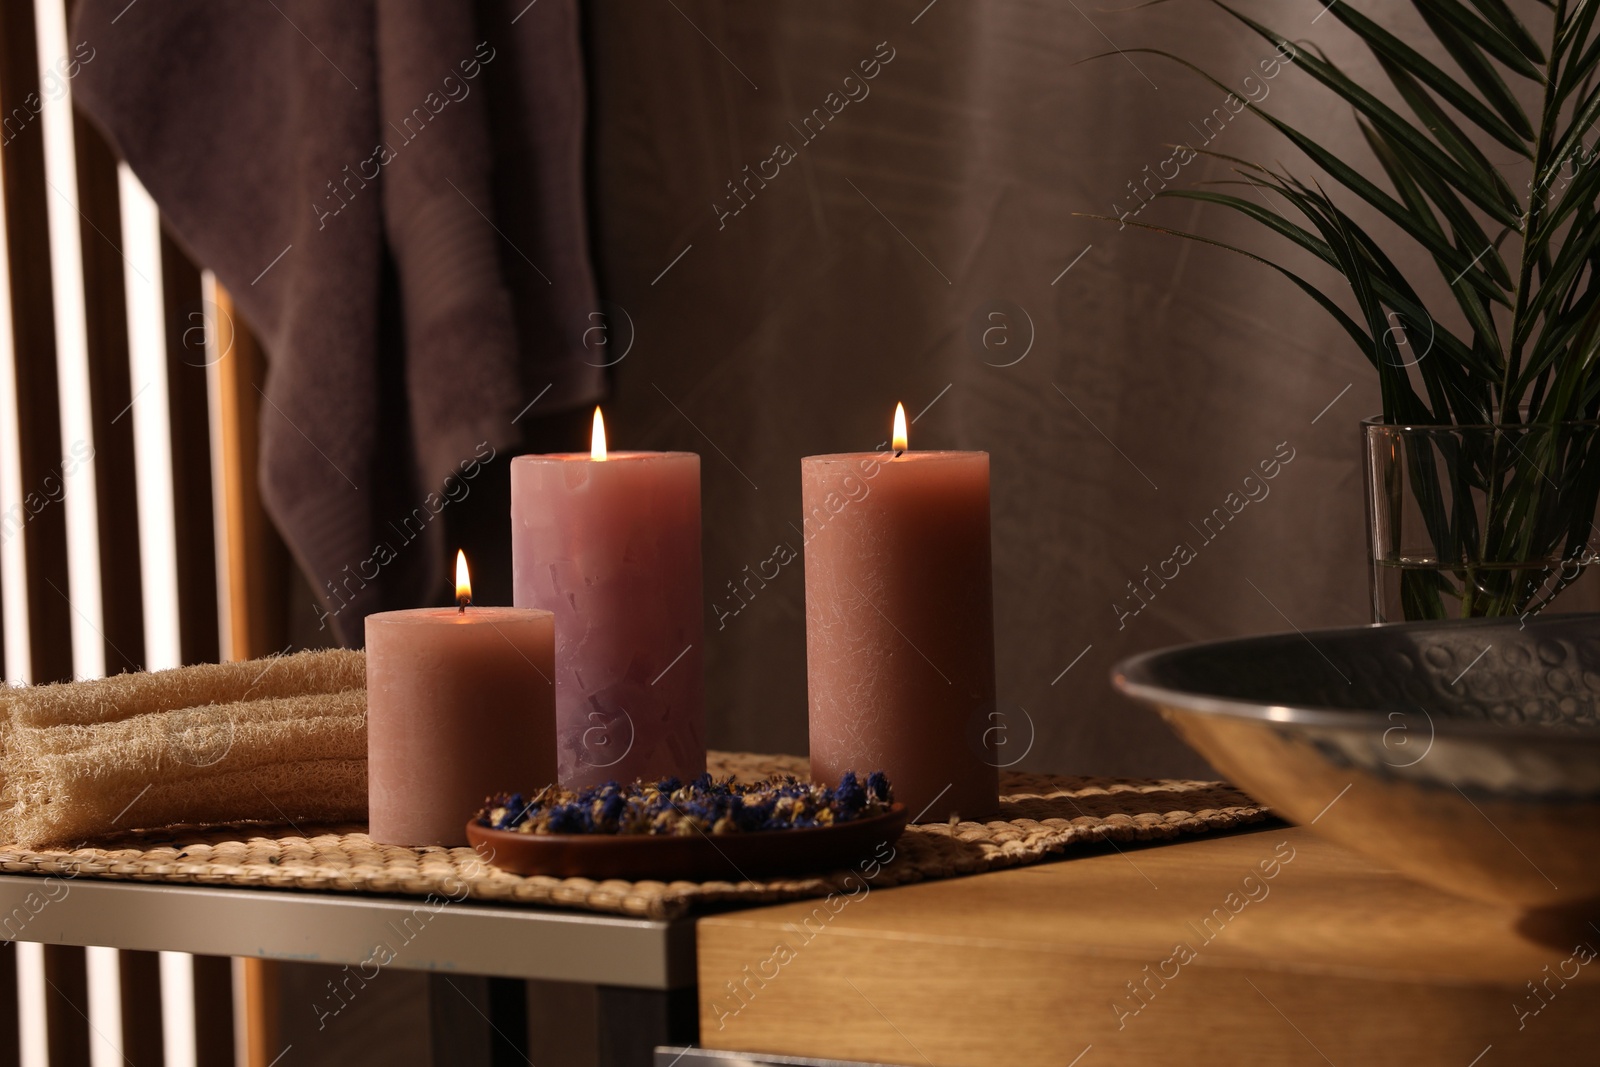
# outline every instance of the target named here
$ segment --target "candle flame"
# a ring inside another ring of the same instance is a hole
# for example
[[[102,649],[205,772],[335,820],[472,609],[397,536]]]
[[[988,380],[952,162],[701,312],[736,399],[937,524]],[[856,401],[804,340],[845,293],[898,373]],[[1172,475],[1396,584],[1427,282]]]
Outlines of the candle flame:
[[[903,404],[897,403],[894,416],[893,431],[893,448],[897,455],[909,448],[907,425]]]
[[[605,428],[600,408],[597,406],[594,413],[591,443],[591,460],[602,461],[607,460],[607,448]]]
[[[463,611],[466,605],[471,599],[471,586],[468,568],[463,551],[458,549],[455,568],[456,597],[458,604]]]

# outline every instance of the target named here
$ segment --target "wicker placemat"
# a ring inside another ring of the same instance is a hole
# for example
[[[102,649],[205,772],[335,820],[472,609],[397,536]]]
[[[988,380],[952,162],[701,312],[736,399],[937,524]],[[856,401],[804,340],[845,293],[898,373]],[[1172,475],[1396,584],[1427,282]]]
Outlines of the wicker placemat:
[[[233,826],[128,833],[85,848],[33,850],[0,847],[0,871],[150,882],[393,894],[577,908],[657,919],[675,918],[693,909],[860,892],[861,877],[877,888],[1033,863],[1058,855],[1079,842],[1153,840],[1225,829],[1266,819],[1267,810],[1226,784],[1214,782],[1065,777],[1007,772],[1002,774],[1003,819],[912,827],[894,846],[894,859],[861,872],[764,881],[662,882],[521,877],[489,867],[469,848],[410,848],[373,844],[360,826],[303,827]],[[806,775],[804,758],[736,753],[711,753],[710,771],[749,780],[776,773]]]

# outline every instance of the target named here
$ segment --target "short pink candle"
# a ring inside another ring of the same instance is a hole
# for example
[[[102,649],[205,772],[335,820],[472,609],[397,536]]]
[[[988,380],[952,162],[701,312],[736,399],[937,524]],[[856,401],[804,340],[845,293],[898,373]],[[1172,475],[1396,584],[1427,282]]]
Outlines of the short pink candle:
[[[531,792],[556,780],[553,616],[549,612],[519,608],[472,606],[383,612],[367,616],[369,834],[375,842],[409,846],[466,846],[465,825],[490,794],[503,791]]]
[[[926,821],[987,817],[998,808],[998,761],[987,738],[995,701],[988,454],[980,452],[908,451],[812,456],[802,460],[811,774],[832,785],[845,770],[885,772],[910,815]]]
[[[597,428],[598,460],[593,453],[518,456],[511,464],[515,604],[554,612],[556,631],[555,668],[559,774],[562,785],[577,788],[606,781],[699,776],[705,768],[699,457],[691,452],[606,452]]]

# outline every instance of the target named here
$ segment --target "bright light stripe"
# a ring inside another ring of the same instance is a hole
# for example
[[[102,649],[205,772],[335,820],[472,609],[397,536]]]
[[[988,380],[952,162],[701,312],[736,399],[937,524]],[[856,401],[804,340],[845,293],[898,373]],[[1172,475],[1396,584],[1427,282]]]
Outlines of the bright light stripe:
[[[34,942],[12,941],[18,975],[19,1042],[21,1067],[48,1067],[48,1051],[45,994],[45,979],[43,945]]]
[[[131,411],[133,429],[145,640],[145,669],[158,670],[181,665],[174,488],[173,484],[159,214],[154,202],[126,164],[118,164],[123,251],[132,269],[123,271],[128,320]]]
[[[88,1002],[87,1016],[90,1029],[90,1067],[123,1067],[122,1019],[120,999],[119,954],[115,948],[89,947],[86,951]]]
[[[227,487],[222,424],[221,363],[224,358],[233,358],[233,349],[236,345],[231,335],[231,323],[227,330],[230,346],[226,353],[220,349],[224,331],[217,299],[217,280],[211,271],[202,271],[202,304],[206,318],[205,324],[206,365],[212,483],[212,504],[216,573],[219,646],[224,661],[233,659],[232,603],[230,577],[230,542],[227,525]]]
[[[19,412],[16,385],[16,369],[8,254],[9,244],[4,210],[0,210],[0,616],[4,630],[5,683],[26,684],[31,681],[31,650],[27,604],[26,555],[22,527],[28,517],[23,505]],[[0,150],[0,183],[4,183],[4,152]]]
[[[245,974],[246,962],[243,958],[234,957],[230,960],[232,985],[232,1008],[235,1024],[233,1028],[234,1044],[234,1061],[236,1065],[245,1065],[250,1063],[249,1051],[251,1046],[249,1028],[247,1024],[249,1017],[249,1001]]]
[[[46,190],[61,415],[62,453],[72,473],[63,477],[68,549],[68,597],[71,605],[73,669],[78,678],[101,677],[105,668],[98,537],[96,483],[94,461],[78,461],[76,456],[91,455],[94,444],[91,421],[88,345],[72,109],[69,89],[62,79],[62,92],[42,94],[40,119],[44,142]],[[68,54],[65,6],[58,0],[35,0],[39,70],[44,73]]]
[[[208,436],[212,477],[212,507],[217,596],[217,620],[221,660],[231,659],[231,601],[228,580],[228,547],[223,476],[223,451],[220,414],[221,384],[218,364],[223,354],[220,348],[216,278],[210,270],[201,271],[201,290],[207,382]],[[168,1067],[197,1067],[197,1027],[194,1009],[192,957],[182,953],[162,952],[163,985],[162,1000],[165,1039],[165,1062]],[[242,960],[234,959],[231,968],[234,982],[233,999],[236,1063],[247,1062],[239,1050],[248,1048],[244,1014]],[[165,980],[169,968],[176,969],[181,959],[187,987],[169,986]]]
[[[167,1067],[197,1067],[197,1047],[194,1010],[194,976],[192,958],[189,954],[162,951],[159,959],[163,1032],[164,1062]]]

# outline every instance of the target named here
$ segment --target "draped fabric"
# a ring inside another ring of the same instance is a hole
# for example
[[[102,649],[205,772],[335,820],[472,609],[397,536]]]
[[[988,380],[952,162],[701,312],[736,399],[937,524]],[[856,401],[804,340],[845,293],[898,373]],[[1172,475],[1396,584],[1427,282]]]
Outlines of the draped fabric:
[[[405,0],[232,4],[82,0],[74,33],[98,48],[73,91],[153,195],[173,233],[222,281],[261,339],[271,363],[261,409],[262,496],[321,603],[319,618],[345,644],[361,644],[363,616],[373,611],[432,603],[442,592],[444,545],[438,516],[467,495],[484,462],[516,445],[532,421],[599,397],[604,379],[583,345],[596,300],[590,265],[582,182],[584,98],[578,15],[574,0],[550,0],[521,10]]]

